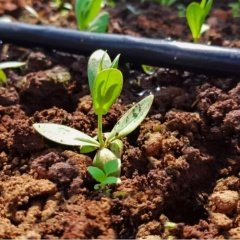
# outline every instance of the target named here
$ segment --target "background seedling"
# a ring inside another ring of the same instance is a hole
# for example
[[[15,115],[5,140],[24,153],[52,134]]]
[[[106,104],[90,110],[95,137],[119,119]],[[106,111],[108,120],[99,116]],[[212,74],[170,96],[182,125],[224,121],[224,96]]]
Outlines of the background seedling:
[[[4,71],[4,69],[11,68],[18,68],[23,66],[24,65],[26,64],[23,62],[17,62],[13,61],[11,62],[4,62],[0,63],[0,84],[3,84],[7,82],[7,77]]]
[[[96,188],[104,188],[106,185],[120,182],[121,160],[123,145],[121,138],[125,137],[139,126],[146,116],[153,102],[153,94],[146,97],[129,109],[120,119],[109,133],[103,133],[102,124],[102,117],[109,112],[112,105],[117,99],[121,93],[123,82],[123,77],[121,71],[117,69],[119,59],[119,55],[112,61],[106,52],[102,50],[96,50],[91,56],[88,63],[88,77],[90,92],[92,96],[93,106],[94,111],[97,116],[98,128],[98,132],[95,138],[91,137],[84,133],[75,129],[62,125],[50,123],[35,123],[33,126],[40,134],[49,139],[58,143],[73,146],[80,146],[80,153],[87,153],[97,150],[93,162],[93,167],[88,168],[89,172],[94,179],[100,183]]]
[[[204,22],[205,22],[207,16],[212,8],[213,0],[202,0],[201,3],[193,2],[188,5],[186,11],[186,16],[189,27],[191,31],[194,42],[198,42],[199,39],[204,31],[206,31],[206,26],[204,26]]]
[[[164,6],[170,6],[176,2],[178,0],[157,0],[158,3]]]
[[[80,30],[94,32],[106,32],[107,30],[108,25],[109,21],[109,14],[106,12],[100,12],[103,5],[104,4],[102,0],[76,0],[75,9],[75,11],[77,22],[78,27]]]
[[[230,7],[232,12],[232,16],[236,18],[239,17],[240,17],[240,0],[235,1],[237,2],[231,3],[229,5]]]

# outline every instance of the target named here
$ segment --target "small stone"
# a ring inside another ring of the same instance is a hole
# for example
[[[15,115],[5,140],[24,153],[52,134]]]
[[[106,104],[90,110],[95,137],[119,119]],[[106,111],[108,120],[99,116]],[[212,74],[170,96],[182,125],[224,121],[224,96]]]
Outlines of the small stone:
[[[212,213],[211,216],[211,221],[220,228],[226,230],[230,229],[232,225],[232,220],[225,215],[226,214],[218,213]]]
[[[210,197],[210,200],[209,205],[212,211],[221,213],[230,214],[236,209],[239,198],[239,195],[237,191],[236,191],[224,190],[226,191],[221,191],[213,193]]]

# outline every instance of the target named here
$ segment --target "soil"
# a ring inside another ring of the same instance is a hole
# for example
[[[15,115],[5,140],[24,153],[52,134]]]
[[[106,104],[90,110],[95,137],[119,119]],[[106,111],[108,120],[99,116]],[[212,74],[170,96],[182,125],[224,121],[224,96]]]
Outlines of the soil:
[[[26,65],[23,69],[6,70],[8,77],[8,84],[0,87],[0,238],[7,239],[85,239],[96,238],[110,239],[121,238],[156,239],[169,238],[222,239],[226,238],[240,239],[240,89],[239,76],[217,77],[213,75],[209,76],[171,69],[158,68],[152,75],[145,74],[140,67],[130,64],[121,66],[125,78],[123,94],[104,118],[104,130],[109,131],[120,117],[132,104],[151,92],[155,95],[153,106],[148,116],[137,130],[124,139],[124,152],[122,158],[121,184],[110,188],[110,193],[95,191],[93,187],[95,183],[87,173],[86,168],[91,165],[93,155],[79,154],[79,148],[63,146],[47,141],[34,131],[32,124],[36,122],[50,122],[64,124],[85,132],[93,136],[96,134],[96,121],[88,88],[86,75],[87,57],[36,48],[29,49],[3,43],[1,50],[1,60],[17,60],[26,61]],[[115,8],[109,8],[111,19],[109,32],[156,38],[172,38],[191,42],[185,19],[179,18],[176,5],[170,8],[147,2],[141,4],[137,1],[120,1]],[[18,1],[6,0],[0,2],[0,13],[25,22],[48,24],[75,28],[74,11],[62,12],[51,6],[50,1]],[[239,47],[240,21],[232,17],[227,1],[216,2],[208,22],[211,28],[200,40],[204,43],[233,47]],[[23,9],[25,3],[32,5],[39,14],[38,20]]]

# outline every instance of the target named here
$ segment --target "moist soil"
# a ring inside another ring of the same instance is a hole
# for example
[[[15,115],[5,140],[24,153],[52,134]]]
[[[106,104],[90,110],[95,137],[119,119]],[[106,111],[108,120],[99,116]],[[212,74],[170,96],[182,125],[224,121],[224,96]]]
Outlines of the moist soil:
[[[108,192],[93,190],[94,182],[85,169],[91,165],[93,155],[79,154],[79,149],[55,144],[42,138],[32,127],[35,122],[52,122],[70,126],[94,136],[96,132],[96,118],[93,111],[87,83],[86,69],[88,58],[84,56],[44,50],[39,48],[24,48],[3,43],[1,50],[1,60],[17,60],[26,61],[26,65],[23,69],[6,70],[8,77],[8,83],[0,87],[0,238],[15,239],[87,239],[144,238],[151,239],[174,238],[207,238],[222,239],[227,238],[240,239],[240,202],[239,198],[240,180],[240,89],[239,76],[218,77],[170,69],[158,68],[150,75],[145,74],[140,67],[132,64],[122,64],[121,68],[124,75],[124,88],[123,93],[118,101],[104,118],[104,131],[110,131],[118,119],[132,104],[151,92],[155,95],[154,103],[148,116],[137,130],[124,139],[124,152],[122,158],[122,184],[110,187]],[[111,19],[109,32],[156,38],[170,38],[187,41],[192,41],[184,18],[179,18],[176,5],[169,8],[150,3],[129,2],[119,2],[115,8],[109,8]],[[26,1],[40,14],[37,20],[24,9],[24,1],[0,0],[0,13],[9,15],[16,20],[39,24],[53,24],[59,26],[75,28],[74,11],[64,12],[52,7],[49,1]],[[201,43],[233,47],[240,47],[240,20],[232,17],[227,1],[222,0],[215,4],[207,23],[212,27],[201,39]]]

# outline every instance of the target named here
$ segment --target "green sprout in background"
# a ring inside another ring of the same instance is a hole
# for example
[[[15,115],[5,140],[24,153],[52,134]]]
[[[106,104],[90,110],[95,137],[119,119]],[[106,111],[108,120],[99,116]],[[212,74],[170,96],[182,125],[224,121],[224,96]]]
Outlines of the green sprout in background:
[[[123,150],[123,143],[121,139],[129,134],[136,129],[145,118],[151,107],[153,100],[153,95],[149,95],[134,105],[123,115],[110,132],[103,134],[102,121],[103,116],[107,114],[112,106],[116,101],[122,91],[123,81],[123,77],[121,71],[117,69],[119,59],[119,55],[112,61],[107,53],[102,50],[96,50],[90,57],[88,64],[88,81],[93,104],[94,111],[97,116],[97,137],[91,137],[82,132],[67,126],[50,123],[35,123],[33,126],[39,133],[48,139],[58,143],[73,146],[80,146],[80,153],[89,153],[95,151],[97,151],[93,160],[93,166],[87,168],[90,174],[99,184],[95,185],[95,189],[104,189],[107,185],[120,183],[121,162],[121,158]]]
[[[23,62],[17,62],[13,61],[11,62],[4,62],[0,63],[0,84],[3,84],[7,83],[7,77],[4,71],[4,69],[11,68],[18,68],[23,66],[24,65],[26,64]]]
[[[157,0],[157,2],[163,6],[170,6],[174,4],[177,0]]]
[[[198,42],[200,37],[203,32],[207,30],[204,25],[206,18],[212,8],[213,0],[202,0],[201,3],[193,2],[188,5],[186,11],[186,16],[189,27],[191,31],[194,42]]]
[[[76,0],[75,7],[75,11],[77,22],[78,29],[84,31],[97,32],[101,33],[106,32],[108,27],[109,21],[109,13],[105,12],[106,11],[100,12],[103,5],[104,5],[103,0]]]
[[[73,8],[71,3],[67,2],[64,0],[52,0],[51,3],[52,6],[62,11],[67,10],[65,11],[69,10],[73,10],[71,9]]]
[[[237,2],[231,3],[229,5],[230,9],[231,7],[232,15],[235,19],[236,18],[240,17],[240,0],[235,1]]]

